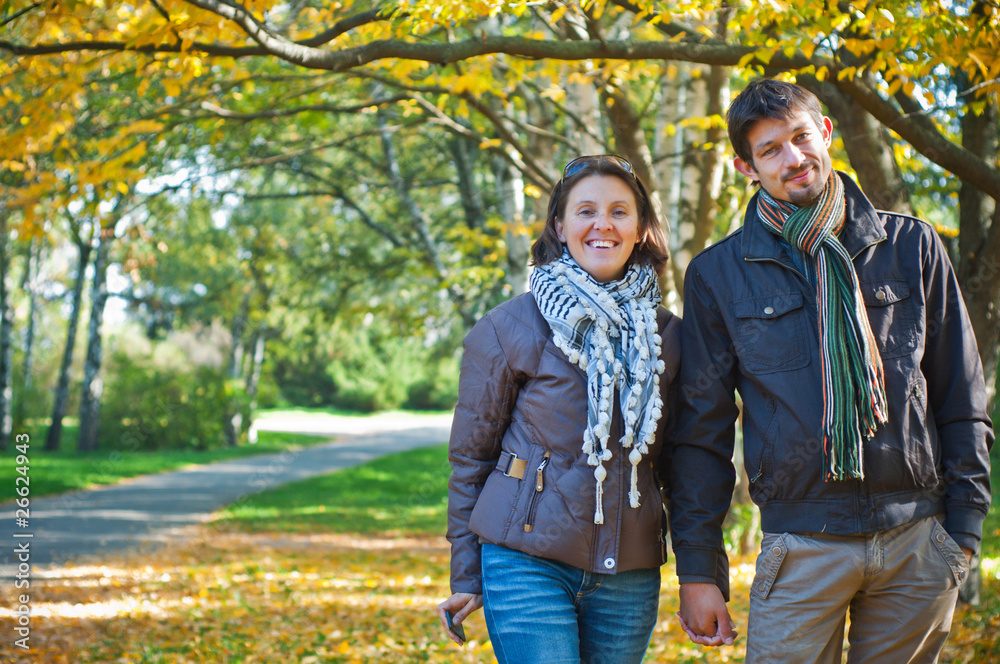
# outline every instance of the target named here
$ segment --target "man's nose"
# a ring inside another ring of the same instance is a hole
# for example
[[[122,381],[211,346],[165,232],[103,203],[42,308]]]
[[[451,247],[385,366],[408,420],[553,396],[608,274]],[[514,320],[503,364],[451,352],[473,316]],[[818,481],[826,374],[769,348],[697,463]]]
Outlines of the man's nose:
[[[804,156],[800,150],[793,144],[786,144],[783,148],[783,158],[785,167],[796,167],[800,165],[805,161]]]

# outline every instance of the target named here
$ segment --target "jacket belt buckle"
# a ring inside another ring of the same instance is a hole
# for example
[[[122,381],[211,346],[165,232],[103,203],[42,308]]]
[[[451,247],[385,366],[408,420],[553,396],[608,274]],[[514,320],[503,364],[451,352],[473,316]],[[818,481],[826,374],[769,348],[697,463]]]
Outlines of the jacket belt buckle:
[[[515,453],[503,452],[509,455],[509,461],[506,468],[503,472],[504,476],[513,477],[518,480],[523,479],[527,463],[526,460],[519,459]]]

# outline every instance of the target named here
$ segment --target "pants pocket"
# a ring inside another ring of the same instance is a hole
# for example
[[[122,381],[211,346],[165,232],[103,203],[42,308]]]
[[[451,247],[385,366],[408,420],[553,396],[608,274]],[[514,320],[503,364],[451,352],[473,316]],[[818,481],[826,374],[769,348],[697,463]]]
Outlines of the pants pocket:
[[[761,551],[757,558],[755,578],[751,590],[751,594],[759,599],[765,599],[769,593],[787,553],[786,534],[769,534],[765,533],[763,538]]]
[[[963,551],[936,518],[932,518],[931,540],[935,548],[941,555],[951,571],[956,584],[960,585],[968,577],[969,563]]]

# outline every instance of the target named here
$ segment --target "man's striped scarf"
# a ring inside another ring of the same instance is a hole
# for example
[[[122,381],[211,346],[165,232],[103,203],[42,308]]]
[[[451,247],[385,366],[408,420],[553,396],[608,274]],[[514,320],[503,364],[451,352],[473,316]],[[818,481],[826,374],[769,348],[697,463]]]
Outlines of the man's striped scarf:
[[[656,310],[661,298],[654,270],[647,265],[631,265],[621,280],[605,283],[596,282],[565,250],[557,261],[534,268],[530,277],[530,287],[539,309],[552,330],[554,341],[571,362],[586,372],[588,383],[588,419],[583,438],[583,451],[596,479],[595,524],[604,523],[602,486],[607,474],[603,464],[613,458],[609,443],[614,390],[617,385],[624,422],[624,433],[619,442],[629,453],[631,468],[630,506],[638,507],[637,467],[653,442],[662,407],[658,380],[665,367],[660,359],[661,339],[657,331]]]
[[[837,237],[845,222],[844,184],[836,173],[832,173],[818,200],[812,205],[800,208],[784,201],[776,200],[761,188],[757,204],[758,214],[766,228],[815,259],[816,265],[821,364],[824,386],[824,460],[826,480],[864,479],[862,442],[873,436],[877,427],[888,420],[882,363],[867,316],[857,276],[850,256]]]

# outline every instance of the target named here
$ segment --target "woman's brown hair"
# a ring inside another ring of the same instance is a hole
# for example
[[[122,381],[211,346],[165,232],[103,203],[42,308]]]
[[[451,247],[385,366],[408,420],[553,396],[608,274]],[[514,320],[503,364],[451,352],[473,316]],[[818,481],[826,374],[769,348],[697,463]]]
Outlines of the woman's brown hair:
[[[650,264],[658,275],[662,275],[669,261],[669,250],[666,238],[645,187],[631,169],[631,165],[623,158],[612,155],[596,155],[589,157],[582,157],[570,162],[566,168],[572,172],[559,180],[551,192],[546,221],[542,232],[531,248],[531,264],[537,266],[548,264],[561,256],[564,244],[559,240],[556,229],[556,221],[564,216],[570,192],[579,181],[592,175],[611,176],[621,179],[633,192],[636,202],[639,221],[639,239],[627,264],[640,263]]]

